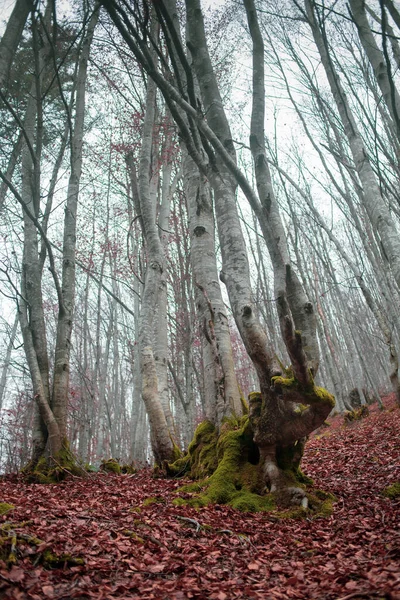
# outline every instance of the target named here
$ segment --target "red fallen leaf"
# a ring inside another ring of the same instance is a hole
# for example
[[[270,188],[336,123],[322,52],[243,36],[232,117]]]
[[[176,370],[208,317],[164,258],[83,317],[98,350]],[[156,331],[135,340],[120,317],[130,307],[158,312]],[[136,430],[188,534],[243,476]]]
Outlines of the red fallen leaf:
[[[17,583],[23,581],[25,577],[25,575],[24,571],[20,568],[13,566],[10,572],[9,573],[5,572],[4,575],[7,579]]]
[[[162,563],[157,563],[147,567],[147,570],[152,573],[159,573],[163,571],[164,571],[166,565]]]
[[[292,576],[286,580],[287,585],[293,586],[294,584],[295,586],[298,581],[298,580],[296,576]]]
[[[51,585],[45,585],[42,587],[42,591],[45,596],[49,598],[53,598],[54,596],[54,587]]]
[[[345,584],[345,588],[348,590],[355,590],[358,586],[357,582],[352,580],[353,581],[350,581]]]

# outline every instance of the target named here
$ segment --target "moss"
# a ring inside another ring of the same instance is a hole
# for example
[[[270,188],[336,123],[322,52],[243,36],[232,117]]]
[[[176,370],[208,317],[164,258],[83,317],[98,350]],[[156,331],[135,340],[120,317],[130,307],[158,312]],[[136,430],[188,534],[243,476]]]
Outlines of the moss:
[[[223,421],[218,434],[211,422],[203,422],[197,429],[186,456],[178,460],[177,464],[169,465],[171,471],[174,475],[184,465],[184,472],[196,481],[186,484],[177,490],[183,497],[176,498],[172,503],[176,506],[188,505],[199,508],[211,504],[228,504],[237,510],[253,512],[264,511],[273,511],[279,501],[277,494],[265,493],[265,477],[261,469],[259,449],[253,440],[253,431],[248,414],[240,418],[234,416]],[[292,488],[304,488],[313,482],[299,469],[305,442],[305,438],[291,446],[277,448],[277,464],[285,474],[288,482],[288,497]],[[332,510],[332,499],[308,494],[310,510],[296,507],[294,515],[298,518],[308,515],[326,515]],[[254,392],[249,396],[250,412],[257,410],[257,405],[263,401],[260,392]],[[289,516],[286,510],[283,516]]]
[[[309,491],[306,495],[308,500],[308,508],[303,508],[302,506],[288,507],[287,509],[283,510],[274,511],[273,517],[279,519],[310,519],[327,518],[331,516],[336,498],[331,494],[318,489]],[[278,505],[280,500],[276,498]]]
[[[324,491],[324,490],[315,489],[315,490],[310,491],[307,495],[309,502],[309,508],[314,519],[315,518],[326,518],[331,516],[336,499],[334,495]]]
[[[132,539],[140,544],[144,544],[145,543],[143,538],[137,535],[134,531],[126,530],[123,533]]]
[[[213,424],[209,421],[205,421],[197,427],[192,441],[189,446],[187,454],[174,462],[166,464],[166,471],[169,476],[180,477],[189,473],[193,479],[200,479],[207,475],[211,474],[216,467],[216,461],[215,448],[217,440],[217,432]]]
[[[149,497],[144,500],[142,504],[144,505],[142,506],[149,506],[153,504],[165,504],[165,502],[166,502],[164,498],[160,496],[156,496],[158,497]]]
[[[386,497],[391,499],[395,499],[399,497],[400,495],[400,482],[395,482],[395,483],[391,485],[384,489],[382,493]]]
[[[171,438],[173,446],[171,461],[172,462],[174,462],[179,459],[182,458],[183,454],[181,450],[172,438],[171,436]]]
[[[9,511],[15,508],[13,505],[5,502],[0,502],[0,516],[3,515],[7,514]]]
[[[333,395],[329,393],[326,389],[321,387],[313,386],[312,390],[305,393],[308,400],[310,400],[310,404],[312,404],[319,401],[320,402],[328,403],[332,409],[335,407],[335,400]]]
[[[184,499],[179,497],[173,500],[172,503],[175,506],[179,506],[177,507],[185,506],[188,504],[187,500]]]
[[[17,548],[17,537],[15,533],[11,536],[11,550],[8,556],[7,560],[7,564],[9,567],[16,564],[17,562],[16,550]]]
[[[180,505],[184,503],[199,507],[213,503],[218,504],[228,504],[239,510],[255,512],[261,510],[271,510],[273,504],[269,496],[261,496],[257,493],[262,489],[262,483],[258,460],[259,456],[257,448],[254,443],[248,416],[246,415],[241,418],[232,417],[223,421],[218,439],[214,427],[203,423],[188,450],[192,452],[192,461],[195,475],[206,474],[212,465],[213,470],[211,475],[202,478],[201,482],[184,486],[180,491],[191,492],[197,492],[196,496],[187,500],[181,499],[174,504]],[[202,456],[207,458],[206,468],[201,469]],[[201,432],[206,438],[201,439]]]
[[[121,473],[125,474],[129,474],[132,475],[137,473],[137,469],[135,465],[132,463],[128,463],[130,464],[125,464],[121,465]]]
[[[351,411],[346,411],[344,414],[344,424],[348,424],[352,422],[360,420],[368,416],[369,416],[369,411],[368,406],[364,405],[359,408]]]
[[[249,406],[244,397],[240,389],[239,388],[240,394],[240,398],[242,409],[242,413],[243,415],[247,415],[249,412]]]
[[[44,542],[36,537],[25,534],[21,534],[19,530],[33,522],[29,521],[16,523],[8,522],[3,524],[0,528],[0,560],[5,562],[9,568],[10,567],[18,563],[18,544],[20,543],[24,545],[28,544],[38,546]],[[32,554],[32,559],[38,555]]]
[[[282,376],[278,376],[272,377],[271,381],[274,387],[283,391],[287,390],[298,391],[306,400],[306,405],[312,405],[320,403],[327,404],[333,409],[335,406],[335,400],[333,395],[328,392],[325,388],[315,386],[312,376],[310,374],[310,384],[306,386],[301,386],[296,378],[292,374],[290,370],[286,370],[286,377]]]
[[[80,464],[78,460],[70,450],[68,441],[64,440],[62,448],[57,455],[48,457],[42,456],[36,463],[30,462],[22,472],[28,481],[32,483],[39,483],[46,484],[57,483],[63,480],[70,475],[79,476],[83,477],[88,475],[84,465]]]
[[[279,388],[286,389],[284,388],[289,389],[296,387],[297,383],[294,377],[273,376],[275,377],[272,377],[271,381],[274,387]]]
[[[80,557],[76,557],[71,555],[72,554],[65,553],[58,555],[52,552],[48,549],[45,549],[42,555],[42,563],[44,567],[51,568],[58,568],[66,566],[64,565],[73,566],[84,565],[85,563],[84,559]]]
[[[84,466],[85,471],[88,471],[86,472],[91,473],[98,472],[98,468],[93,465],[89,464],[90,463],[85,463]]]
[[[121,467],[119,463],[116,459],[103,459],[100,466],[100,470],[110,473],[121,474]]]
[[[193,483],[182,486],[176,491],[181,492],[185,492],[192,493],[201,492],[204,486],[204,483],[198,481]]]

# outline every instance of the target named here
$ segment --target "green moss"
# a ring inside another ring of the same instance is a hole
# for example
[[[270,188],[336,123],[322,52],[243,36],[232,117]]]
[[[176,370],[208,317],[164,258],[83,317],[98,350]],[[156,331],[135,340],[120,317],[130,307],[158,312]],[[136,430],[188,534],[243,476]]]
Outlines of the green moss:
[[[132,463],[128,463],[130,464],[125,464],[121,465],[121,473],[126,474],[132,474],[130,475],[137,473],[137,469],[135,465]]]
[[[212,503],[219,504],[228,504],[239,510],[248,511],[270,510],[273,505],[269,496],[261,496],[257,493],[262,489],[261,475],[258,463],[258,450],[254,443],[248,416],[246,415],[241,418],[233,417],[224,420],[218,438],[214,427],[209,423],[202,424],[201,429],[197,431],[194,440],[189,448],[195,475],[203,474],[201,481],[197,483],[184,486],[181,491],[198,493],[195,497],[188,500],[181,499],[174,503],[178,505],[185,503],[199,507]],[[204,456],[207,460],[206,468],[201,468],[201,462]],[[211,475],[204,477],[212,468]]]
[[[52,552],[48,549],[45,549],[42,555],[42,563],[45,567],[50,568],[58,568],[63,567],[66,565],[71,566],[84,565],[85,563],[84,559],[80,557],[75,557],[70,554],[65,553],[58,555]]]
[[[57,483],[63,480],[70,475],[79,476],[83,477],[88,475],[84,466],[76,458],[69,448],[68,440],[64,440],[62,448],[57,455],[48,457],[42,456],[36,463],[30,462],[22,472],[28,481],[34,483],[40,483],[44,484]]]
[[[121,466],[117,460],[112,458],[110,459],[103,459],[101,463],[100,470],[110,473],[121,474]]]
[[[88,471],[86,472],[91,473],[98,472],[98,468],[95,467],[95,466],[88,463],[85,463],[84,466],[85,471]]]
[[[395,482],[395,483],[389,486],[382,491],[383,495],[391,499],[395,499],[399,497],[400,495],[400,482]]]
[[[196,481],[181,487],[177,492],[187,495],[173,500],[175,506],[191,505],[198,508],[211,504],[227,504],[240,511],[274,511],[279,500],[276,494],[266,493],[264,475],[261,468],[259,450],[253,440],[253,431],[248,414],[240,418],[234,416],[223,421],[218,434],[213,424],[207,421],[198,426],[186,456],[178,460],[177,464],[169,465],[170,471],[174,474],[184,466],[184,472]],[[291,496],[290,488],[305,488],[313,481],[300,471],[300,463],[304,448],[305,439],[287,447],[277,448],[277,462],[279,467],[286,476],[289,489],[287,496]],[[321,498],[314,494],[308,495],[310,509],[296,508],[289,516],[299,518],[305,515],[315,516],[328,514],[332,509],[332,499],[327,497]],[[262,396],[258,391],[249,395],[250,410],[252,418],[262,400]],[[288,518],[288,512],[284,511],[282,518]]]
[[[123,533],[128,536],[135,541],[141,544],[143,544],[145,543],[143,538],[137,535],[134,531],[126,530]]]
[[[360,420],[368,416],[369,416],[369,411],[368,406],[364,405],[359,408],[355,409],[351,411],[346,411],[344,414],[344,424],[348,424],[352,422]]]
[[[182,458],[183,454],[181,450],[177,445],[171,436],[171,438],[173,446],[171,461],[172,462],[174,462]]]
[[[322,404],[328,404],[333,409],[335,405],[335,400],[333,395],[328,392],[325,388],[315,386],[312,376],[310,374],[310,384],[306,386],[301,386],[296,378],[293,376],[278,376],[272,377],[271,381],[274,387],[283,391],[297,391],[303,396],[306,401],[305,404],[310,405],[321,403]],[[291,371],[286,370],[286,375],[291,375]]]
[[[333,395],[328,392],[325,388],[314,386],[313,391],[310,393],[306,393],[307,398],[311,395],[316,396],[317,401],[322,401],[327,403],[331,406],[332,410],[335,406],[335,400]]]
[[[201,492],[204,486],[204,483],[202,486],[202,481],[196,481],[196,482],[182,486],[176,491],[180,492],[184,492],[191,493]]]
[[[153,504],[165,504],[165,502],[166,502],[164,498],[160,496],[155,496],[157,497],[149,497],[144,500],[142,504],[144,505],[142,506],[149,506]]]
[[[242,409],[242,413],[243,415],[247,415],[249,412],[249,406],[244,397],[240,389],[240,398]]]
[[[177,498],[172,501],[172,505],[180,507],[181,506],[186,506],[188,503],[185,499],[181,498]]]
[[[262,402],[262,394],[259,392],[251,392],[248,397],[249,399],[249,403],[256,402]]]
[[[179,477],[189,473],[193,479],[200,479],[208,475],[214,471],[216,467],[216,458],[215,449],[218,435],[214,426],[210,421],[205,421],[197,427],[192,441],[189,446],[187,454],[173,463],[166,466],[167,473],[171,476]]]
[[[289,389],[293,388],[297,386],[297,383],[294,377],[273,376],[275,377],[272,377],[271,381],[274,387],[279,388],[286,389],[284,388]]]
[[[0,502],[0,516],[3,515],[7,514],[9,511],[15,508],[13,505],[5,502]]]

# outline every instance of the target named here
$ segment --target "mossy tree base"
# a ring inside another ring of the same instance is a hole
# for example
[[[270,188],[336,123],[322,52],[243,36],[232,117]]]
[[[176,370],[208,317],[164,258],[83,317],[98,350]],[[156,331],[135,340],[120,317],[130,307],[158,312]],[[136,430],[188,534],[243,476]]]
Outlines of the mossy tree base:
[[[227,504],[239,510],[252,512],[271,511],[279,507],[283,509],[296,506],[296,515],[286,512],[280,516],[299,516],[327,513],[332,499],[320,492],[321,498],[315,492],[307,494],[306,485],[313,482],[302,473],[299,466],[304,447],[286,449],[280,448],[279,452],[283,475],[287,484],[271,493],[265,482],[264,464],[258,448],[253,439],[253,432],[248,414],[239,419],[233,418],[225,421],[218,432],[212,423],[206,421],[199,425],[186,455],[173,463],[165,465],[167,474],[174,477],[186,476],[193,479],[194,483],[183,486],[178,492],[186,493],[187,497],[179,497],[173,502],[178,505],[188,504],[197,507],[213,504]],[[293,489],[298,494],[299,488],[303,493],[295,502]],[[304,496],[307,500],[309,511],[305,510]]]
[[[87,471],[83,464],[82,466],[69,448],[68,442],[65,442],[64,446],[56,456],[41,456],[38,460],[30,462],[22,471],[23,475],[29,483],[43,483],[41,484],[57,483],[63,480],[68,476],[81,477],[87,476]]]

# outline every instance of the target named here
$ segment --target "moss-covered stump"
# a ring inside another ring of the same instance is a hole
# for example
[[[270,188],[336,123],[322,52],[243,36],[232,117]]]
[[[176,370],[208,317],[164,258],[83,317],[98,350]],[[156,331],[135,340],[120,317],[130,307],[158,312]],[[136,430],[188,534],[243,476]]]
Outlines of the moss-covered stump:
[[[74,455],[69,448],[67,442],[60,452],[55,456],[42,456],[37,462],[31,462],[22,470],[22,474],[29,483],[40,483],[42,484],[57,483],[69,476],[80,477],[86,477],[88,473],[84,465],[80,464],[78,460]]]
[[[180,492],[197,492],[194,496],[187,500],[180,498],[175,501],[176,504],[187,504],[200,507],[211,503],[222,504],[228,504],[234,508],[245,511],[270,510],[275,506],[270,495],[262,495],[263,485],[259,463],[259,456],[258,449],[253,442],[253,435],[247,415],[240,419],[232,418],[222,424],[219,434],[212,423],[206,421],[198,426],[187,455],[167,467],[170,475],[178,476],[187,475],[197,482],[180,488]]]
[[[206,421],[199,425],[186,455],[171,464],[165,465],[167,474],[174,477],[190,477],[194,482],[183,486],[178,491],[182,496],[173,501],[177,505],[188,505],[200,507],[210,504],[227,504],[239,510],[253,512],[274,510],[278,507],[283,510],[275,514],[277,518],[294,517],[326,516],[331,512],[333,497],[321,491],[306,490],[306,486],[312,484],[312,480],[300,471],[300,461],[303,453],[305,440],[286,448],[277,448],[279,464],[291,495],[294,489],[301,490],[308,500],[308,509],[299,506],[293,507],[293,502],[289,502],[282,490],[271,492],[266,487],[265,476],[259,450],[253,439],[253,432],[248,414],[239,419],[233,418],[225,421],[218,432],[212,423]]]

